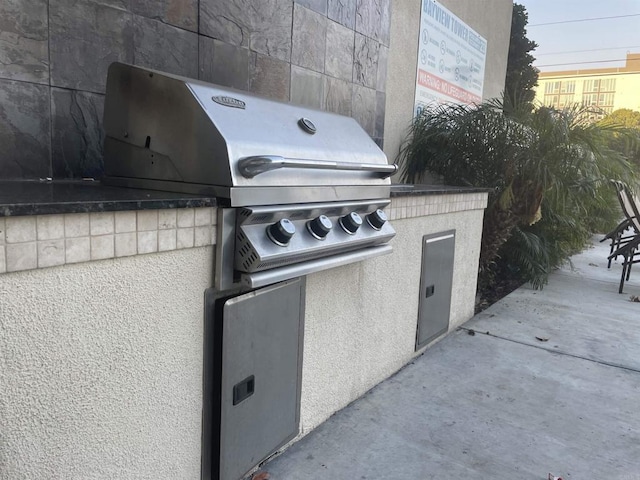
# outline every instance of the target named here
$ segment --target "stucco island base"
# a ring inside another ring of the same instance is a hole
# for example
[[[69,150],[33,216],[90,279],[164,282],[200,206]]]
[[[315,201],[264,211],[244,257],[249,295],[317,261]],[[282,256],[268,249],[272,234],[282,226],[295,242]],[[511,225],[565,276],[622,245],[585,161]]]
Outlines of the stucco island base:
[[[0,274],[0,480],[62,479],[199,479],[201,462],[203,355],[203,292],[212,285],[213,245]],[[479,246],[486,194],[395,197],[388,211],[397,233],[391,255],[310,275],[307,282],[300,437],[414,358],[422,236],[426,234],[453,229],[457,230],[450,331],[473,316]]]

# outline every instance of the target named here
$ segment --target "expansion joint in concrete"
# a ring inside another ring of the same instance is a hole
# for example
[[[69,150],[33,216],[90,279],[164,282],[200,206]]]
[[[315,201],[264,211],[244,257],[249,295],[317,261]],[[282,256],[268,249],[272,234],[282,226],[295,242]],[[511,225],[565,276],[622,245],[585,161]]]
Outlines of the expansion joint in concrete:
[[[634,368],[619,364],[577,355],[571,353],[558,350],[539,345],[534,344],[513,339],[490,333],[489,331],[479,331],[471,328],[463,327],[459,327],[459,330],[465,331],[470,335],[480,334],[502,340],[542,350],[555,354],[566,356],[591,362],[602,365],[634,372],[636,373],[640,373],[640,369]]]

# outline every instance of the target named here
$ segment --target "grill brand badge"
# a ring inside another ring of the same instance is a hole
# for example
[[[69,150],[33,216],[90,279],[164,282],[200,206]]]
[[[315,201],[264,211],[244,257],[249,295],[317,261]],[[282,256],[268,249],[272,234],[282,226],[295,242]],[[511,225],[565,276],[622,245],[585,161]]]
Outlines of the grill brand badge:
[[[245,109],[246,103],[236,98],[225,96],[212,96],[212,100],[217,103],[224,106],[236,108]]]

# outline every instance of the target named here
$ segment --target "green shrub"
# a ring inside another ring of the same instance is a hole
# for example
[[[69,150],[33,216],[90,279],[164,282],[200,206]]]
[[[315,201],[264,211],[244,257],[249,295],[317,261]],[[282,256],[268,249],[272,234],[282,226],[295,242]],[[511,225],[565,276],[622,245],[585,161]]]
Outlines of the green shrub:
[[[596,124],[589,121],[592,112],[585,107],[574,106],[561,110],[545,107],[531,109],[492,101],[476,106],[447,105],[426,109],[415,120],[408,138],[400,153],[403,180],[410,183],[420,182],[426,171],[440,175],[447,184],[490,188],[488,207],[484,217],[480,259],[480,289],[492,285],[496,271],[508,271],[539,288],[545,284],[550,271],[586,245],[594,231],[611,228],[619,219],[619,211],[610,179],[636,183],[633,170],[623,153],[609,147],[619,128],[611,124]]]

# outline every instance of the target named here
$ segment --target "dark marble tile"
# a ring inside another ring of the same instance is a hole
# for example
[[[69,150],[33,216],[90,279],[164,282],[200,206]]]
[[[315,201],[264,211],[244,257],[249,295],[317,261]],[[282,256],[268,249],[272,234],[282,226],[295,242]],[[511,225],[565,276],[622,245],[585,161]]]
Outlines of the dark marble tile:
[[[355,44],[353,68],[353,82],[371,88],[375,88],[377,83],[378,68],[378,63],[380,44],[376,41],[357,33],[355,35]]]
[[[224,0],[200,0],[200,33],[223,41],[236,46],[249,46],[253,51],[277,58],[289,62],[291,55],[291,39],[293,8],[293,0],[263,0],[259,1],[245,0],[228,1]]]
[[[251,2],[252,8],[249,10],[253,12],[251,19],[252,30],[250,40],[250,47],[253,51],[278,58],[285,61],[290,61],[291,55],[291,47],[293,12],[293,6],[291,0],[261,0],[260,2]]]
[[[379,91],[384,92],[386,91],[386,85],[388,62],[389,48],[384,46],[385,45],[380,45],[378,58],[377,73],[376,89]]]
[[[131,2],[130,7],[132,12],[142,16],[151,18],[194,32],[198,32],[198,0],[128,0]]]
[[[133,15],[134,35],[134,64],[192,78],[198,78],[198,35],[149,18]]]
[[[356,0],[328,0],[328,7],[327,14],[329,18],[351,29],[355,29]]]
[[[320,14],[327,15],[327,0],[294,0],[295,2]]]
[[[291,67],[289,63],[267,56],[252,52],[251,54],[249,68],[249,91],[278,100],[288,101],[290,92]]]
[[[326,76],[325,76],[324,80],[325,108],[326,110],[343,115],[350,116],[352,109],[352,83]]]
[[[359,33],[388,45],[389,43],[390,19],[390,0],[356,0],[355,29]]]
[[[50,0],[50,38],[51,84],[55,86],[104,93],[108,66],[115,61],[133,63],[134,57],[132,15],[128,12],[81,0]]]
[[[8,80],[0,80],[0,179],[32,179],[45,178],[51,176],[50,165],[50,117],[49,94],[50,87],[42,85]]]
[[[294,8],[291,63],[303,67],[319,72],[324,72],[327,26],[328,19],[324,16],[299,5],[295,3]]]
[[[386,96],[384,92],[377,91],[376,94],[376,108],[375,117],[374,136],[380,138],[384,137],[385,110]]]
[[[250,53],[248,49],[228,44],[224,42],[206,37],[200,35],[199,72],[199,78],[205,81],[243,90],[248,90],[249,86],[249,61]]]
[[[377,104],[376,91],[359,85],[353,85],[352,110],[352,115],[369,135],[373,137],[375,129],[376,109]]]
[[[291,68],[291,91],[290,98],[292,103],[320,109],[323,107],[323,75],[316,72],[292,65]]]
[[[47,0],[1,0],[0,5],[0,78],[26,81],[47,84],[49,79],[48,38]]]
[[[58,89],[54,87],[51,92],[52,126],[52,157],[53,177],[57,179],[80,178],[90,177],[99,179],[103,173],[103,150],[104,134],[102,126],[104,99],[103,95],[73,90]]]
[[[347,28],[335,22],[329,21],[327,25],[325,63],[325,73],[334,77],[351,81],[352,77],[354,48],[354,31]]]
[[[200,18],[199,33],[218,39],[233,45],[248,47],[251,29],[251,17],[248,11],[251,6],[251,0],[235,0],[231,1],[223,0],[200,0]]]

